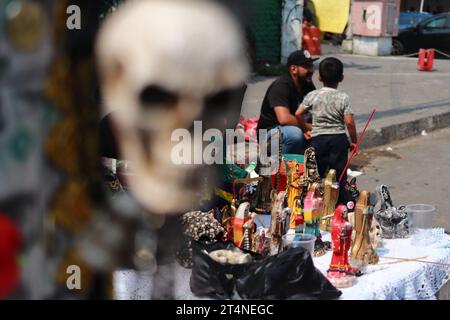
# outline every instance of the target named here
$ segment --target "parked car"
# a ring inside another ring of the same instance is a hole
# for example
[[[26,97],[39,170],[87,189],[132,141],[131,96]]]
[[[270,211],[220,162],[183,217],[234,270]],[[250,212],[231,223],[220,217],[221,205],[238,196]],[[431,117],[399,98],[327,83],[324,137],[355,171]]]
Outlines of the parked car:
[[[398,36],[393,38],[392,50],[391,51],[392,55],[399,55],[418,52],[420,48],[428,49],[433,48],[441,51],[450,54],[450,12],[442,13],[443,14],[434,15],[421,21],[414,27],[407,28],[399,32]]]
[[[425,12],[413,12],[407,11],[409,12],[400,12],[399,19],[399,30],[402,30],[407,28],[414,27],[420,22],[423,20],[432,16],[432,14]]]

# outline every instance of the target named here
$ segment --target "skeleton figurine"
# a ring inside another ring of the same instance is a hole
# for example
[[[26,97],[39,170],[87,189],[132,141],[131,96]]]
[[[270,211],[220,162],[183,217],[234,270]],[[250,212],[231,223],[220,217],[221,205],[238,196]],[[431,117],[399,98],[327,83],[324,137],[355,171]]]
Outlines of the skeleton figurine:
[[[363,190],[359,196],[358,202],[356,203],[354,228],[356,231],[356,235],[351,250],[351,258],[355,261],[363,266],[370,264],[376,264],[379,260],[372,244],[369,232],[372,224],[373,214],[373,208],[370,204],[370,195],[367,190]]]
[[[96,48],[103,103],[104,113],[115,111],[110,115],[122,157],[132,163],[135,175],[129,177],[127,184],[137,201],[153,214],[178,215],[198,205],[203,175],[212,176],[208,181],[214,185],[217,178],[215,166],[202,165],[202,142],[196,141],[192,144],[191,138],[194,134],[194,120],[201,120],[203,130],[214,128],[218,136],[224,128],[224,124],[233,120],[234,108],[240,108],[241,91],[249,69],[242,35],[236,22],[227,10],[212,1],[165,0],[127,1],[105,20],[99,32]],[[154,277],[153,298],[173,298],[173,271],[168,263],[167,267],[160,265]],[[165,244],[158,241],[158,252],[165,257],[170,255]],[[155,282],[161,283],[162,291]]]
[[[375,208],[375,217],[380,225],[381,229],[381,237],[388,239],[401,238],[405,238],[409,236],[409,227],[407,214],[405,206],[395,207],[393,204],[388,188],[384,185],[380,185],[377,189],[378,197],[378,202]]]
[[[279,253],[281,249],[282,245],[282,236],[286,230],[282,230],[285,228],[285,221],[286,217],[283,217],[285,211],[283,210],[284,204],[286,197],[286,192],[282,190],[277,196],[272,206],[271,219],[271,223],[269,231],[270,235],[270,255],[275,255]]]
[[[195,182],[202,182],[201,176],[213,170],[212,166],[201,165],[201,159],[189,159],[184,157],[186,152],[191,154],[191,139],[184,139],[185,135],[193,136],[193,120],[202,120],[202,130],[213,128],[221,130],[230,112],[236,105],[237,93],[247,78],[248,68],[242,36],[236,23],[226,10],[211,1],[155,0],[147,1],[137,0],[124,3],[103,25],[98,37],[97,52],[105,111],[114,111],[111,118],[115,129],[123,158],[132,161],[136,175],[129,178],[128,185],[140,203],[153,213],[176,214],[190,209],[198,198],[199,186]]]
[[[321,179],[318,170],[318,168],[316,160],[315,151],[314,147],[310,147],[305,150],[304,159],[304,166],[303,189],[303,195],[305,196],[307,192],[313,183],[321,183]]]
[[[351,246],[351,241],[352,227],[347,218],[348,210],[345,205],[338,205],[332,218],[331,231],[333,250],[333,254],[329,270],[327,272],[327,277],[334,286],[338,288],[343,288],[351,286],[355,283],[355,276],[360,274],[358,269],[351,267],[348,257],[348,252]]]

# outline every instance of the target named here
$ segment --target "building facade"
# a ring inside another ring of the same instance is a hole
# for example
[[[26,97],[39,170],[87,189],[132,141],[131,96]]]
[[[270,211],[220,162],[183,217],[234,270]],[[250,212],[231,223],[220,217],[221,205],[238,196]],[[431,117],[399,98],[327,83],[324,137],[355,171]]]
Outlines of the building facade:
[[[434,14],[450,11],[450,1],[446,0],[401,0],[401,11],[420,11],[421,5],[424,12],[428,12]]]

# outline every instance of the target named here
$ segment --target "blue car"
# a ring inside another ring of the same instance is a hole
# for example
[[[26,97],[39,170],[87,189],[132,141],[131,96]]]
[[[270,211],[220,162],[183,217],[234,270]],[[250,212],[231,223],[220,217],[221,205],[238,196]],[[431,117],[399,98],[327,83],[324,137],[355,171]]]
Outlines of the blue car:
[[[420,13],[421,12],[400,12],[399,21],[399,30],[402,30],[407,28],[414,27],[420,22],[426,18],[430,17],[433,15],[432,14],[424,12]]]

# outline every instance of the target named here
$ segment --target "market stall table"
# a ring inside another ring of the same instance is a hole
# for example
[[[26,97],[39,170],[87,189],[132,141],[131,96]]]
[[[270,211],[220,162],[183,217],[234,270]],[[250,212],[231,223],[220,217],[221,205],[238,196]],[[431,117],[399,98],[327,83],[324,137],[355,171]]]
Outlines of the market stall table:
[[[357,278],[356,284],[349,288],[341,289],[342,293],[340,299],[353,300],[366,300],[379,299],[383,300],[404,299],[436,299],[436,295],[450,278],[450,235],[444,233],[443,229],[420,230],[409,238],[405,239],[383,239],[383,246],[377,250],[380,257],[379,264],[368,268],[363,276]],[[152,275],[147,272],[138,272],[130,270],[115,271],[114,278],[114,293],[116,299],[147,299],[151,298],[152,282]],[[174,295],[176,300],[195,299],[200,299],[191,293],[189,285],[191,270],[183,268],[179,264],[174,265],[175,277]],[[325,274],[331,259],[331,250],[325,255],[314,259],[315,266]],[[388,259],[382,257],[415,259],[419,258],[434,263],[414,262],[410,261],[406,262],[394,259]],[[323,240],[329,240],[331,236],[327,233],[323,233]]]

